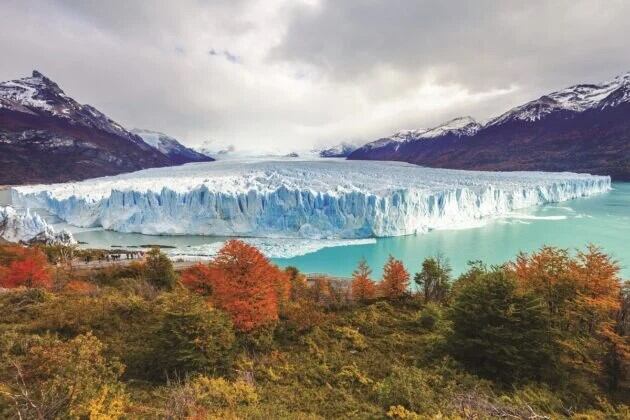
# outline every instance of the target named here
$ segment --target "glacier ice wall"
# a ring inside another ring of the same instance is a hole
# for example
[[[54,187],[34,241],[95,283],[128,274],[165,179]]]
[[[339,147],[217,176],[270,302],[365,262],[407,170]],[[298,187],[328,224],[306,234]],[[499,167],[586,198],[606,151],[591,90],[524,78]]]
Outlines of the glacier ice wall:
[[[10,242],[28,242],[34,240],[40,242],[51,243],[74,244],[76,242],[70,233],[65,231],[58,232],[51,226],[39,215],[31,212],[28,208],[25,210],[17,210],[10,206],[0,206],[0,238],[4,239]]]
[[[232,161],[185,165],[180,167],[150,169],[128,174],[63,184],[16,187],[12,190],[13,202],[21,205],[45,209],[73,225],[83,227],[101,226],[110,230],[151,234],[193,234],[227,236],[328,238],[361,238],[406,235],[429,230],[464,227],[483,218],[507,214],[517,209],[553,202],[563,201],[607,191],[611,185],[610,177],[568,173],[519,172],[485,172],[433,169],[395,162],[296,160]]]

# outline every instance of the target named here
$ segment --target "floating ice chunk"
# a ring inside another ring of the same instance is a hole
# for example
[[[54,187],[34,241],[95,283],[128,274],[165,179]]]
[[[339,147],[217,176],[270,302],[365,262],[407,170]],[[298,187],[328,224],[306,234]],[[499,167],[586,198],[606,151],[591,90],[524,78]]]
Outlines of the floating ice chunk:
[[[377,243],[375,238],[362,239],[334,240],[321,239],[271,238],[242,238],[242,240],[257,248],[265,255],[269,258],[291,258],[316,252],[323,249],[333,247],[367,245]],[[218,241],[213,243],[166,250],[167,254],[173,258],[188,260],[203,260],[213,258],[225,243],[224,241]]]

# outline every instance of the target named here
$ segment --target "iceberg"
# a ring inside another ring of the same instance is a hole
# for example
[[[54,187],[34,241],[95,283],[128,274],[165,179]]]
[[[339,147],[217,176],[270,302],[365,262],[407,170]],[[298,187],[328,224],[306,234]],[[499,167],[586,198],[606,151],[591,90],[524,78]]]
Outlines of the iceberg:
[[[511,214],[518,209],[583,197],[608,191],[611,187],[611,177],[569,173],[529,172],[484,172],[427,168],[399,162],[290,159],[260,160],[252,159],[189,164],[177,167],[159,168],[71,183],[12,187],[12,198],[15,205],[45,209],[70,224],[79,227],[100,227],[114,231],[150,234],[189,234],[248,237],[349,239],[394,236],[422,233],[434,229],[450,229],[471,226],[485,218]]]

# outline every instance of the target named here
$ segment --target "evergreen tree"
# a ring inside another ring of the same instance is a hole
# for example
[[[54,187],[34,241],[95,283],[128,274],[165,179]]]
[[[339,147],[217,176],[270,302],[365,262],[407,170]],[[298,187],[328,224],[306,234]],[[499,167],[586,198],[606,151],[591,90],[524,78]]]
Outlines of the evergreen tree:
[[[534,295],[519,293],[515,282],[505,270],[497,270],[477,275],[474,279],[469,277],[466,284],[459,288],[453,299],[450,315],[453,331],[449,339],[448,347],[453,356],[475,374],[508,384],[530,379],[539,379],[544,376],[552,362],[553,346],[549,341],[547,334],[547,319],[544,306]]]
[[[160,327],[156,335],[157,343],[154,351],[159,369],[155,374],[159,377],[165,373],[170,376],[175,375],[184,375],[194,373],[217,374],[226,372],[230,366],[232,353],[232,347],[235,341],[235,336],[232,322],[227,314],[217,309],[213,308],[201,297],[190,293],[185,290],[177,290],[172,293],[165,294],[161,303],[161,308],[164,314]]]
[[[421,272],[415,274],[414,280],[418,287],[422,289],[425,303],[434,302],[442,302],[446,300],[450,286],[451,267],[447,260],[442,255],[436,255],[438,256],[425,259],[422,264],[422,268]]]

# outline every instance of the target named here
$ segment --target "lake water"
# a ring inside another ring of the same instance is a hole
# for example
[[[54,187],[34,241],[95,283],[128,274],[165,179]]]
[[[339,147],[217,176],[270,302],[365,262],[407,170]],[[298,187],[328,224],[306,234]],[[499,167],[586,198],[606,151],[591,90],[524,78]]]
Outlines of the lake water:
[[[338,276],[350,276],[360,258],[365,258],[373,269],[375,278],[380,276],[382,266],[390,254],[402,260],[411,272],[418,271],[421,261],[426,257],[441,253],[447,256],[456,274],[465,270],[468,260],[482,260],[489,264],[498,264],[511,259],[520,251],[530,252],[546,244],[572,249],[583,248],[589,243],[599,245],[621,263],[623,277],[630,278],[630,183],[613,183],[613,190],[605,194],[524,210],[505,218],[489,220],[473,228],[462,230],[441,230],[419,235],[377,239],[364,244],[331,247],[291,258],[273,258],[275,262],[281,266],[295,265],[305,272],[327,273]],[[74,233],[77,239],[86,243],[83,247],[138,246],[156,244],[174,246],[181,250],[218,245],[224,238],[193,236],[151,236],[136,234],[126,234],[97,230]]]

